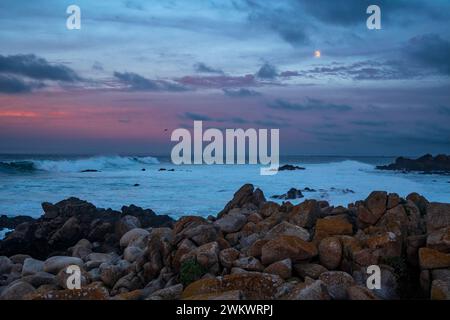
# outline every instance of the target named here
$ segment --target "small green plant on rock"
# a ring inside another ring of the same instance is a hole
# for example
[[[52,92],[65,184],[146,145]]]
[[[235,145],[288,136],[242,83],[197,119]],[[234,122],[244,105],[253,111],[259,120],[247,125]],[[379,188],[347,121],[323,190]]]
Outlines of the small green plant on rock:
[[[192,258],[187,260],[182,263],[180,270],[180,281],[185,287],[191,283],[196,281],[200,279],[207,271],[204,267],[199,264],[196,259]]]

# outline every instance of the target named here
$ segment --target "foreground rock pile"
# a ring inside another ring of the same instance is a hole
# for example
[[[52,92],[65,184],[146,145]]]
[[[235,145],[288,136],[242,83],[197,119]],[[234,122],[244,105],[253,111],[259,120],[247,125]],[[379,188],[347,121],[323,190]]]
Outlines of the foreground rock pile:
[[[143,209],[126,207],[111,220],[111,211],[97,209],[88,203],[75,199],[70,199],[54,205],[44,204],[45,215],[36,222],[20,225],[0,245],[0,299],[118,299],[122,300],[199,299],[289,299],[294,300],[365,299],[450,299],[450,204],[430,203],[423,197],[414,193],[403,199],[397,195],[374,191],[365,200],[350,204],[347,208],[330,206],[326,201],[307,200],[295,206],[287,201],[281,205],[266,200],[262,191],[250,185],[243,185],[217,217],[186,216],[173,223],[145,211],[153,220],[149,221]],[[70,290],[65,287],[68,275],[65,271],[68,265],[78,265],[82,271],[82,290]],[[367,269],[371,264],[381,267],[381,288],[370,290],[366,287]],[[24,244],[17,239],[36,241],[36,244]],[[43,244],[44,238],[48,243],[44,250],[38,248]]]

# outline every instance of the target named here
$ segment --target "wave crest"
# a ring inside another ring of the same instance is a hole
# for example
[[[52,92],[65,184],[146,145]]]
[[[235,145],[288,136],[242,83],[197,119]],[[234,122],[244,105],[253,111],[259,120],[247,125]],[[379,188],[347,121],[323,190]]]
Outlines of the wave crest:
[[[59,172],[79,172],[87,170],[94,170],[99,171],[115,169],[124,169],[142,166],[143,165],[151,165],[160,163],[156,157],[133,157],[111,156],[100,156],[95,157],[76,159],[41,160],[11,161],[13,162],[0,162],[0,171],[7,173],[21,173],[38,171]]]

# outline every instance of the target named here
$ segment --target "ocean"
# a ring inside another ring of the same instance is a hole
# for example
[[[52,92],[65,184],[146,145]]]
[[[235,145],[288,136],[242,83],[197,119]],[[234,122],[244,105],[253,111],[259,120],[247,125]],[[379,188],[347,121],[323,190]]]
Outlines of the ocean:
[[[431,201],[450,202],[450,176],[413,173],[404,173],[376,170],[374,166],[393,162],[394,158],[388,157],[341,157],[305,156],[285,157],[281,159],[280,164],[290,164],[302,166],[307,170],[295,171],[282,171],[272,176],[260,176],[260,165],[173,165],[168,158],[124,156],[98,156],[94,157],[72,156],[36,156],[0,155],[0,214],[38,216],[42,215],[41,202],[57,202],[72,196],[91,202],[98,207],[119,209],[124,205],[132,204],[153,210],[159,214],[167,214],[175,218],[185,215],[216,215],[232,198],[234,193],[245,183],[251,183],[262,189],[267,199],[274,195],[284,194],[291,188],[303,189],[307,187],[317,191],[304,193],[304,198],[290,201],[296,203],[309,199],[327,200],[333,205],[346,205],[357,200],[365,199],[372,190],[381,190],[395,192],[404,197],[413,192],[418,192]]]

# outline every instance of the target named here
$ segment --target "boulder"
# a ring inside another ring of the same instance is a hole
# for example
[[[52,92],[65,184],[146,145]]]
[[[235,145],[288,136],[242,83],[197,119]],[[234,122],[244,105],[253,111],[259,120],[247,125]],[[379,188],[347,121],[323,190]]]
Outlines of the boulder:
[[[135,262],[139,257],[143,255],[144,250],[138,247],[134,246],[127,246],[129,247],[125,248],[123,255],[125,260],[131,263]]]
[[[312,228],[316,222],[316,220],[320,217],[321,213],[320,207],[318,201],[314,200],[307,200],[293,207],[291,212],[290,212],[288,217],[288,221],[294,224],[304,228]]]
[[[22,280],[27,282],[33,286],[34,288],[38,288],[44,285],[55,285],[57,284],[57,280],[55,275],[45,272],[41,271],[27,276],[22,277]]]
[[[447,228],[443,228],[436,230],[430,232],[426,240],[426,246],[429,248],[437,250],[441,252],[448,253],[450,253],[450,227],[445,227]]]
[[[266,200],[263,193],[260,189],[254,189],[254,186],[251,184],[245,184],[234,194],[233,198],[218,215],[219,219],[226,214],[231,210],[235,208],[253,208],[257,209],[262,207]]]
[[[243,292],[240,290],[231,290],[229,291],[222,292],[216,293],[203,294],[192,296],[185,299],[188,300],[220,300],[222,301],[227,300],[225,301],[242,300],[244,297]]]
[[[330,295],[329,295],[325,284],[321,280],[317,280],[309,284],[303,283],[296,286],[292,291],[287,297],[288,300],[312,300],[316,301],[325,300],[330,300]]]
[[[365,204],[369,211],[376,217],[377,217],[377,220],[385,213],[387,204],[387,193],[383,191],[374,191],[365,199]]]
[[[430,298],[432,300],[450,300],[450,281],[437,280],[433,280],[431,287],[431,291]]]
[[[309,263],[300,263],[294,265],[294,269],[297,273],[298,275],[304,279],[308,277],[308,278],[317,279],[319,278],[321,274],[328,271],[326,268],[319,264]]]
[[[270,240],[259,239],[252,243],[248,249],[247,252],[248,255],[251,256],[258,258],[261,256],[262,252],[262,247]]]
[[[13,264],[11,260],[7,257],[3,256],[0,256],[0,275],[9,273],[11,270],[13,266]]]
[[[239,251],[234,248],[228,248],[221,251],[220,250],[219,256],[219,260],[222,266],[226,268],[230,268],[233,266],[233,262],[239,257],[240,253]]]
[[[134,216],[128,215],[124,215],[120,220],[116,222],[115,227],[115,232],[117,236],[119,239],[125,234],[129,231],[137,228],[141,228],[141,224],[138,218]]]
[[[0,296],[0,300],[25,300],[27,295],[32,293],[35,292],[35,288],[30,284],[28,282],[22,281],[18,281],[14,282],[7,287],[2,291]]]
[[[338,237],[330,237],[323,239],[320,243],[318,248],[319,252],[319,257],[321,264],[325,267],[330,270],[337,269],[341,263],[342,255],[342,246],[340,241]]]
[[[245,272],[247,273],[242,273],[227,275],[222,278],[202,279],[191,284],[185,288],[182,294],[182,299],[205,294],[219,294],[233,290],[241,290],[246,298],[252,300],[265,300],[273,298],[277,291],[277,289],[283,282],[278,276],[261,273],[251,272]]]
[[[380,300],[372,291],[365,287],[357,285],[358,286],[352,286],[347,288],[347,293],[349,301],[350,300]]]
[[[267,232],[263,239],[268,240],[274,239],[275,238],[281,235],[295,236],[305,241],[309,241],[310,237],[310,236],[309,232],[305,229],[296,225],[293,224],[286,221],[282,221]]]
[[[290,259],[289,258],[281,261],[274,262],[264,269],[264,272],[267,273],[278,275],[279,277],[283,279],[287,279],[291,277],[292,275],[292,263]]]
[[[44,271],[44,262],[42,261],[31,258],[26,258],[23,264],[22,271],[22,276],[32,275],[36,273]]]
[[[450,267],[450,254],[443,253],[433,249],[427,248],[419,248],[419,264],[422,269],[437,269],[446,268]]]
[[[54,274],[56,274],[61,270],[71,265],[76,265],[80,267],[83,267],[83,262],[80,258],[64,256],[53,256],[55,257],[48,258],[44,263],[43,267],[43,271]]]
[[[239,231],[245,224],[247,221],[247,219],[245,215],[238,213],[232,214],[228,213],[230,214],[225,215],[221,218],[215,221],[214,224],[217,227],[223,232],[227,233],[231,233]]]
[[[120,239],[120,246],[124,248],[124,247],[128,247],[129,244],[139,238],[148,236],[150,234],[147,230],[139,228],[135,228],[125,233]]]
[[[264,267],[259,260],[253,257],[243,257],[238,259],[233,262],[233,267],[235,267],[243,269],[249,271],[263,271]]]
[[[296,262],[310,259],[318,254],[317,248],[313,243],[304,241],[298,237],[294,236],[280,236],[266,243],[262,248],[261,252],[262,252],[261,258],[263,265],[268,265],[274,262],[290,258],[292,262]]]
[[[448,227],[450,227],[450,203],[441,203],[433,202],[427,204],[426,209],[426,221],[427,231],[430,233],[436,230]]]
[[[149,298],[146,300],[179,300],[183,291],[183,286],[182,284],[178,284],[162,289],[158,290],[151,294]]]
[[[220,250],[219,246],[217,242],[212,242],[203,245],[197,248],[195,252],[196,260],[202,267],[214,274],[219,271],[219,256]]]
[[[339,235],[353,235],[353,224],[349,223],[347,219],[340,216],[331,216],[326,218],[320,219],[317,220],[315,228],[315,232],[314,239],[318,241],[330,236]]]
[[[355,281],[350,274],[340,271],[328,271],[321,274],[319,278],[326,286],[329,293],[332,299],[337,300],[344,300],[348,298],[348,294],[347,291],[351,286],[355,285]]]

